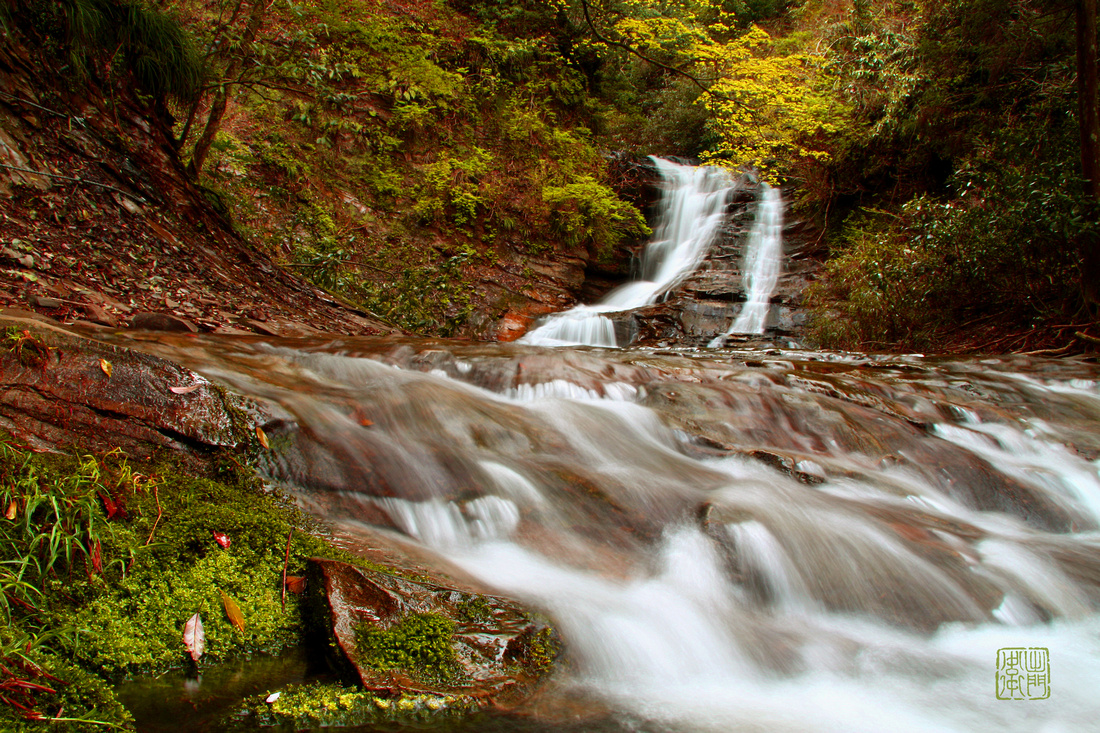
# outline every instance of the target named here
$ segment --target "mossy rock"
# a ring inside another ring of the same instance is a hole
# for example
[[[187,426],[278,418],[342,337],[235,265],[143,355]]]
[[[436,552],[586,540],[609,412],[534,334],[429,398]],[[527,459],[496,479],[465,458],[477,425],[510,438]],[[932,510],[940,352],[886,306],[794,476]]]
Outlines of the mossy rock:
[[[316,624],[329,630],[332,650],[366,690],[387,698],[414,695],[470,698],[484,704],[518,701],[529,694],[542,676],[552,668],[561,646],[553,629],[510,601],[494,596],[468,593],[448,586],[416,581],[339,562],[317,558],[310,561],[311,608]]]

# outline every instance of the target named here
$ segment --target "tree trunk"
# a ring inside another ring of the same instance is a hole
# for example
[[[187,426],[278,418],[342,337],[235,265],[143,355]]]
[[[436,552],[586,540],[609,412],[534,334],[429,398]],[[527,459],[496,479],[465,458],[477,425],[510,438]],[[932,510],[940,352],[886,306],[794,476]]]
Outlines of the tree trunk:
[[[221,85],[216,92],[202,134],[196,143],[187,170],[196,178],[201,171],[206,157],[218,131],[227,108],[229,94],[227,85]]]
[[[1097,0],[1077,0],[1077,65],[1082,172],[1088,195],[1097,206],[1094,211],[1100,209],[1100,92],[1098,88],[1097,49]],[[1082,258],[1084,295],[1090,306],[1100,305],[1100,239],[1093,233],[1084,235],[1080,242]]]
[[[241,73],[247,55],[262,23],[265,12],[269,6],[269,0],[253,0],[248,23],[243,33],[240,54],[231,60],[224,74],[224,83],[219,86],[216,92],[202,133],[196,143],[188,169],[193,176],[197,177],[201,171],[210,148],[219,129],[227,109],[232,87]]]
[[[1098,89],[1097,50],[1097,0],[1077,0],[1077,61],[1082,170],[1089,195],[1100,202],[1100,93]]]

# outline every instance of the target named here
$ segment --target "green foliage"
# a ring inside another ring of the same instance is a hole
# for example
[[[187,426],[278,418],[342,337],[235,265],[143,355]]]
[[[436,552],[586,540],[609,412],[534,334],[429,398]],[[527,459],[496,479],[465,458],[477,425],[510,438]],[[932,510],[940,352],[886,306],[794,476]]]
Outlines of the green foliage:
[[[601,257],[609,257],[614,248],[624,237],[649,235],[650,231],[638,209],[621,199],[609,188],[589,176],[583,176],[579,180],[560,186],[544,185],[542,192],[543,200],[552,207],[553,221],[557,232],[572,246],[591,244]]]
[[[34,718],[39,711],[46,710],[50,729],[79,730],[130,729],[133,723],[131,714],[118,701],[108,683],[93,673],[73,664],[55,650],[60,636],[55,632],[29,634],[11,626],[0,627],[0,661],[5,669],[0,681],[10,683],[19,680],[42,686],[31,694],[19,694],[17,686],[13,685],[5,690],[5,695],[33,711],[28,713],[7,705],[0,705],[0,729],[7,731],[40,731],[45,729],[44,721]]]
[[[198,94],[206,76],[206,68],[191,36],[173,16],[140,0],[60,0],[54,3],[44,3],[39,0],[20,0],[30,18],[37,20],[38,32],[52,37],[63,46],[73,67],[83,74],[93,71],[115,73],[119,68],[128,70],[140,91],[157,98],[187,103]]]
[[[63,472],[40,461],[8,442],[0,442],[0,501],[5,515],[0,522],[0,611],[6,624],[22,621],[36,625],[40,622],[39,614],[49,609],[44,587],[54,579],[114,570],[121,573],[121,558],[104,557],[103,544],[112,544],[114,527],[107,522],[100,505],[100,495],[109,496],[134,486],[133,477],[124,461],[119,465],[117,477],[107,478],[94,457],[84,456],[72,472]]]
[[[470,287],[463,277],[462,267],[469,259],[469,252],[463,252],[452,256],[437,265],[405,266],[398,277],[377,282],[362,281],[355,292],[357,299],[371,311],[408,330],[419,333],[435,332],[445,336],[453,335],[471,315]]]
[[[441,615],[416,613],[407,615],[388,628],[383,629],[373,623],[366,622],[358,626],[355,632],[357,653],[361,661],[379,670],[399,669],[444,677],[448,677],[454,673],[457,661],[452,639],[455,629],[455,622]]]
[[[63,711],[64,721],[96,720],[114,725],[129,719],[99,674],[114,678],[133,673],[151,673],[193,664],[181,641],[183,624],[195,611],[202,614],[208,648],[199,665],[215,663],[236,655],[276,651],[299,639],[301,632],[298,597],[290,595],[284,612],[279,596],[286,541],[291,527],[302,527],[304,517],[246,473],[226,470],[220,480],[192,477],[173,464],[135,467],[118,452],[78,458],[35,454],[5,439],[0,445],[0,582],[3,586],[0,635],[0,675],[27,679],[44,687],[20,702],[36,710]],[[306,558],[318,555],[350,559],[307,532],[294,532],[289,573],[303,576]],[[246,623],[243,632],[232,627],[222,607],[222,590],[236,599]],[[230,537],[230,547],[223,549],[214,541],[214,531]],[[13,712],[0,703],[0,728]]]
[[[483,202],[479,184],[479,179],[488,172],[492,159],[491,153],[475,146],[467,157],[442,159],[424,168],[424,182],[413,210],[424,220],[432,220],[449,208],[453,224],[464,227],[475,219],[479,205]]]
[[[1046,140],[1052,159],[1034,157],[1041,140],[1010,130],[996,136],[993,146],[966,160],[950,181],[951,195],[940,200],[924,194],[909,200],[896,215],[852,216],[846,224],[823,278],[809,296],[819,309],[814,328],[820,342],[850,347],[904,344],[923,349],[935,343],[937,331],[987,314],[1025,324],[1055,318],[1074,302],[1080,278],[1078,253],[1072,243],[1100,230],[1071,157],[1072,135]]]

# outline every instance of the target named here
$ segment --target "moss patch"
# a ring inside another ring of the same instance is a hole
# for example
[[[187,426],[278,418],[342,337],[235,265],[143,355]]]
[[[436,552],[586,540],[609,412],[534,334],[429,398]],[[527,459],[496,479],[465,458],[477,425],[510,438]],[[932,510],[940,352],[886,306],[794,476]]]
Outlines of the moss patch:
[[[322,556],[355,562],[354,558],[309,533],[311,520],[232,461],[216,478],[189,477],[171,460],[149,465],[130,462],[118,451],[99,456],[74,457],[34,453],[0,435],[0,584],[3,590],[0,660],[9,671],[3,679],[25,679],[43,687],[28,694],[0,699],[0,729],[43,725],[25,717],[95,718],[115,726],[130,726],[129,714],[115,699],[107,680],[195,665],[181,641],[185,619],[200,612],[206,632],[206,653],[198,662],[199,667],[258,652],[274,653],[299,640],[303,632],[298,596],[288,593],[283,607],[281,581],[288,537],[292,534],[288,575],[303,575],[307,557]],[[226,615],[221,593],[234,598],[244,619],[243,629],[235,628]]]
[[[391,722],[410,724],[433,722],[450,715],[463,716],[478,709],[477,701],[467,696],[457,695],[406,695],[396,698],[386,698],[358,689],[329,684],[290,685],[282,691],[277,699],[268,704],[263,697],[252,700],[245,711],[250,720],[260,725],[276,726],[290,730],[315,729],[324,727],[361,726]]]
[[[406,615],[389,628],[383,629],[369,622],[362,623],[356,629],[356,646],[362,662],[379,670],[401,669],[432,678],[449,678],[455,674],[457,663],[453,642],[455,622],[438,614],[417,613]]]

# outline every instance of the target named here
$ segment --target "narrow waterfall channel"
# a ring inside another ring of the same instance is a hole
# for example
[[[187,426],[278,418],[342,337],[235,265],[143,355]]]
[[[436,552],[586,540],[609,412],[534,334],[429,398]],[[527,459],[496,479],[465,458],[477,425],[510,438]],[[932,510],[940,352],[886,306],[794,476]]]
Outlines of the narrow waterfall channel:
[[[654,235],[643,252],[640,279],[622,286],[611,292],[599,304],[578,306],[568,311],[550,316],[546,322],[520,339],[523,343],[554,346],[583,345],[615,347],[617,342],[612,321],[603,314],[630,310],[654,303],[696,269],[701,263],[726,217],[727,200],[733,181],[726,169],[714,167],[694,167],[659,158],[652,158],[662,178],[663,192]]]
[[[761,200],[757,209],[757,215],[747,243],[743,268],[746,287],[746,300],[738,316],[725,336],[736,334],[764,334],[770,303],[782,266],[783,245],[782,241],[783,211],[784,204],[779,190],[763,183]],[[722,345],[724,335],[711,342],[712,348]]]
[[[1095,729],[1100,710],[1100,366],[1072,360],[875,358],[811,352],[656,353],[644,350],[549,350],[517,345],[463,345],[435,341],[341,340],[294,347],[203,337],[145,345],[263,401],[282,418],[270,426],[265,471],[353,544],[384,536],[403,537],[496,590],[544,611],[564,637],[566,662],[533,707],[485,726],[494,731],[849,733],[1079,733]],[[1002,685],[999,649],[1043,649],[1049,656],[1048,677],[1036,671],[1017,688]]]

